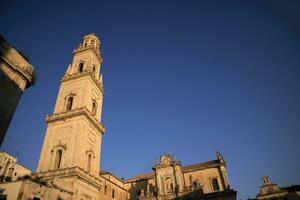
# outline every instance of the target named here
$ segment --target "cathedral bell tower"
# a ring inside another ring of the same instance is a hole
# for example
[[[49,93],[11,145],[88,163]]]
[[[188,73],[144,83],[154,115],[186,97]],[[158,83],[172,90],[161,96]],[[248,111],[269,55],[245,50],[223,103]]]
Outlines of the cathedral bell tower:
[[[54,113],[46,117],[47,127],[43,145],[37,170],[37,173],[41,173],[44,177],[56,175],[60,178],[63,170],[65,175],[73,168],[91,177],[97,178],[99,174],[102,135],[106,131],[101,123],[101,119],[103,95],[103,87],[102,76],[100,70],[102,63],[102,58],[99,50],[100,46],[100,41],[95,34],[87,34],[83,39],[78,48],[73,51],[73,61],[68,67],[66,72],[62,79],[55,106]]]

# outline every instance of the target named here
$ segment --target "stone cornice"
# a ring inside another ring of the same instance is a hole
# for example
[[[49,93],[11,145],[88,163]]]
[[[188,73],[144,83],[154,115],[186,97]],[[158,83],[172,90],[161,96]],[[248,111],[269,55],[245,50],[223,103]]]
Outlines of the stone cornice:
[[[78,116],[83,116],[90,121],[93,126],[104,135],[105,129],[101,123],[89,112],[89,110],[84,107],[85,108],[80,108],[76,109],[66,112],[56,114],[48,115],[47,114],[46,121],[48,124],[53,122],[60,121],[64,121],[65,119],[72,118]]]
[[[208,169],[213,168],[218,168],[223,165],[219,163],[220,164],[214,164],[207,166],[196,167],[191,169],[186,169],[188,170],[184,169],[181,171],[184,173],[186,173],[195,171]]]
[[[164,165],[160,164],[153,167],[153,171],[155,168],[155,170],[163,168],[172,167],[181,166],[181,163],[171,163],[167,165]]]
[[[74,54],[88,50],[91,50],[89,49],[93,50],[93,51],[97,57],[100,61],[100,62],[102,65],[103,61],[100,53],[98,52],[97,51],[94,47],[90,46],[86,46],[88,47],[81,47],[73,50],[73,54]]]
[[[39,172],[35,174],[39,176],[40,176],[47,181],[48,180],[54,179],[55,177],[64,178],[72,177],[76,177],[80,180],[82,180],[88,183],[89,184],[94,186],[100,189],[101,188],[102,180],[98,177],[92,176],[82,169],[78,167],[72,167],[68,168],[54,170],[51,170],[43,172]]]
[[[61,83],[64,82],[78,78],[83,77],[87,75],[89,75],[89,76],[93,81],[98,88],[99,88],[103,95],[104,93],[103,85],[98,81],[100,80],[97,80],[92,72],[81,72],[83,73],[79,73],[71,75],[65,75],[61,81]]]
[[[19,52],[8,44],[3,37],[0,37],[0,57],[3,62],[4,62],[11,67],[10,68],[19,74],[27,81],[26,88],[30,87],[34,82],[34,68]]]
[[[122,183],[123,185],[123,187],[120,186],[114,182],[110,180],[104,176],[99,175],[102,176],[100,177],[111,183],[117,187],[123,190],[127,191],[124,187],[125,182],[124,181],[119,179],[120,178],[116,178],[116,177],[112,175],[112,176]],[[111,174],[108,175],[111,176]]]

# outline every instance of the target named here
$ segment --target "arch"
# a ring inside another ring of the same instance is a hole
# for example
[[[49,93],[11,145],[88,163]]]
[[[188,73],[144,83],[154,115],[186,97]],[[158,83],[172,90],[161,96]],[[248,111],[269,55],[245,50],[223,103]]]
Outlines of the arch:
[[[87,166],[87,172],[91,172],[91,168],[92,156],[91,154],[88,155]]]
[[[95,115],[97,111],[97,104],[95,100],[93,100],[92,103],[92,114]]]
[[[73,101],[74,97],[73,96],[69,96],[71,97],[68,97],[67,102],[66,111],[68,111],[72,110]]]
[[[104,194],[107,195],[107,185],[105,185],[104,190]]]
[[[217,178],[213,178],[215,179],[212,179],[212,184],[214,192],[215,191],[219,191],[220,190]]]
[[[55,154],[55,159],[54,161],[53,170],[59,169],[61,166],[62,161],[62,157],[63,151],[60,149],[58,149]]]
[[[79,73],[82,73],[84,68],[84,63],[82,61],[79,65],[78,69]]]
[[[89,174],[92,170],[92,164],[93,160],[95,157],[94,153],[91,149],[87,151],[86,152],[86,157],[87,155],[86,160],[86,170]]]
[[[165,180],[166,191],[169,193],[172,193],[173,191],[173,186],[172,179],[169,177],[168,176]]]
[[[49,164],[49,170],[54,170],[62,168],[63,167],[65,158],[64,160],[65,153],[67,150],[67,144],[62,142],[63,141],[59,141],[51,150],[51,156]]]

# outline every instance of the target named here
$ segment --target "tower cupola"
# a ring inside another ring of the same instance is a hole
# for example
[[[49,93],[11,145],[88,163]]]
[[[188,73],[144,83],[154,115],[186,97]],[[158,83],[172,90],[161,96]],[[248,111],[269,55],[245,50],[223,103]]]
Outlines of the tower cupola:
[[[88,48],[94,48],[98,54],[100,54],[99,49],[100,45],[100,41],[97,36],[93,33],[92,33],[85,35],[83,38],[83,39],[78,48],[78,51],[80,48],[80,50]]]

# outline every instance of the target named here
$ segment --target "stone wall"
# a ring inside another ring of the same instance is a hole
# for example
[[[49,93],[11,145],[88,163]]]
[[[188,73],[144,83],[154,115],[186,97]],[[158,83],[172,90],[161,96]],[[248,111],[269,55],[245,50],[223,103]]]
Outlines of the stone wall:
[[[8,44],[3,37],[0,36],[0,114],[1,118],[0,123],[0,144],[2,144],[6,132],[13,115],[21,96],[26,88],[33,84],[35,79],[34,70],[33,66],[28,62],[26,58]]]

